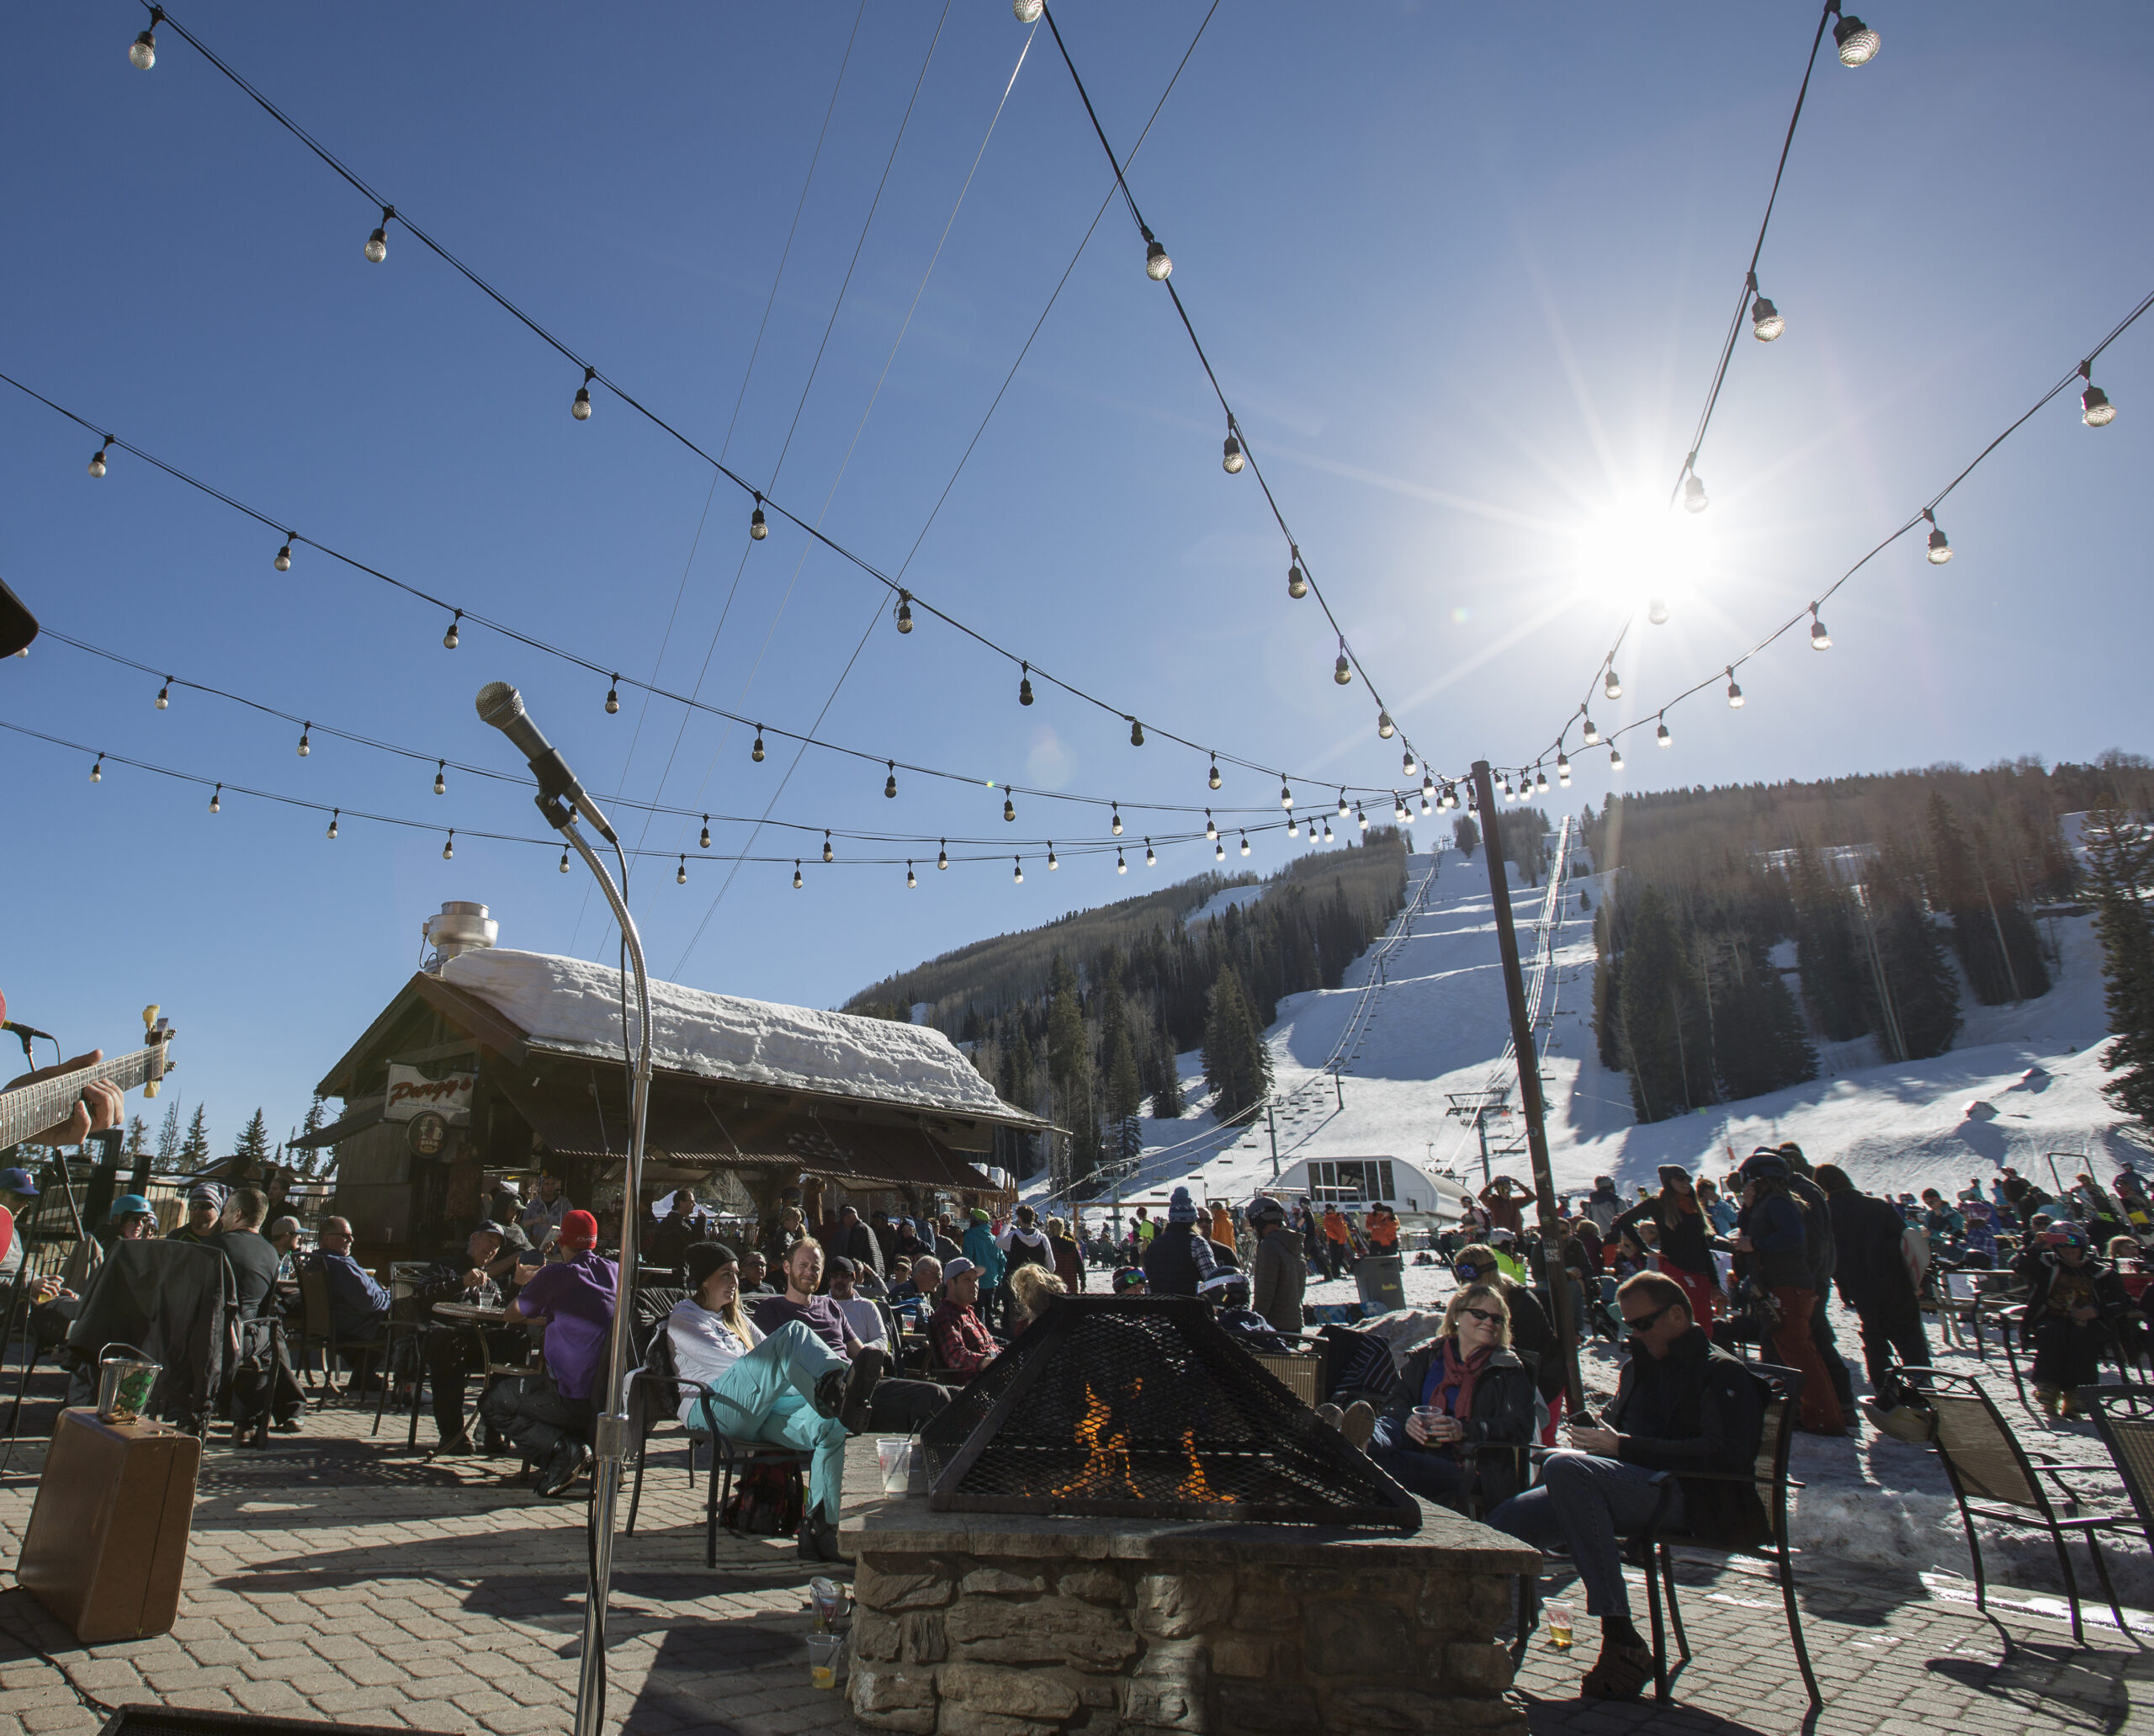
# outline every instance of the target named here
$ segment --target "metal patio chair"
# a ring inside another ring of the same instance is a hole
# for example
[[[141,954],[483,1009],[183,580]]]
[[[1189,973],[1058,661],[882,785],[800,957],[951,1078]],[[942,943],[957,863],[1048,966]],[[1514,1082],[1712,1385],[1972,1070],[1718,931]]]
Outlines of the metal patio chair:
[[[2093,1497],[2076,1491],[2070,1479],[2075,1476],[2113,1476],[2106,1467],[2066,1464],[2024,1447],[1995,1404],[1975,1378],[1962,1373],[1895,1367],[1895,1378],[1915,1378],[1937,1416],[1935,1445],[1958,1503],[1975,1572],[1977,1609],[1987,1611],[1987,1577],[1974,1518],[2045,1532],[2053,1544],[2066,1586],[2074,1643],[2084,1641],[2080,1595],[2066,1534],[2077,1531],[2087,1542],[2100,1585],[2122,1632],[2128,1629],[2096,1534],[2104,1530],[2146,1530],[2144,1510],[2081,1516],[2080,1505]],[[2109,1419],[2104,1438],[2124,1425],[2122,1419]],[[2131,1451],[2143,1453],[2146,1437],[2140,1436]],[[2056,1484],[2054,1498],[2044,1479]]]

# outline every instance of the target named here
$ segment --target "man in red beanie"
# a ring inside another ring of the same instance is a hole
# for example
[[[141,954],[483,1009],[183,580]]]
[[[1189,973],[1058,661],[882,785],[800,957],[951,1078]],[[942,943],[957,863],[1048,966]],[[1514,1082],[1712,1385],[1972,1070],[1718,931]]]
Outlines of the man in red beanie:
[[[485,1420],[540,1467],[537,1488],[546,1495],[564,1494],[590,1462],[589,1438],[598,1404],[605,1399],[606,1361],[614,1314],[618,1277],[616,1265],[595,1253],[597,1227],[592,1213],[576,1208],[564,1214],[555,1242],[565,1258],[541,1267],[518,1266],[517,1276],[522,1287],[512,1306],[516,1313],[544,1325],[544,1356],[549,1380],[503,1380],[485,1394],[480,1407]]]

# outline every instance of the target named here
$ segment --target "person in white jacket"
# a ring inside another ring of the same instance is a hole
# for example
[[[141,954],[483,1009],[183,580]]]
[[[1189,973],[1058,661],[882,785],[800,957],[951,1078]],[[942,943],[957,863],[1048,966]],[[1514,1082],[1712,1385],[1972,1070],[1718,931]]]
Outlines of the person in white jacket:
[[[1006,1323],[1013,1320],[1011,1281],[1019,1268],[1026,1265],[1043,1265],[1051,1275],[1053,1270],[1053,1253],[1045,1231],[1037,1224],[1035,1210],[1031,1205],[1019,1205],[1004,1229],[995,1237],[995,1246],[1004,1254],[1005,1262],[1000,1286],[1000,1319]]]

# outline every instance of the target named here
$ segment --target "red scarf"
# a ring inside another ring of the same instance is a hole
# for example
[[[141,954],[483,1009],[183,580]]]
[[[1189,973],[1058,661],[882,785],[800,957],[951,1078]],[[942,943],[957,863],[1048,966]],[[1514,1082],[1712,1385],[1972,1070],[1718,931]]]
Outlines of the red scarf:
[[[1462,1362],[1457,1354],[1457,1341],[1455,1336],[1440,1340],[1440,1363],[1432,1363],[1430,1377],[1425,1385],[1422,1401],[1463,1422],[1472,1418],[1473,1390],[1478,1376],[1487,1364],[1494,1346],[1487,1346]]]

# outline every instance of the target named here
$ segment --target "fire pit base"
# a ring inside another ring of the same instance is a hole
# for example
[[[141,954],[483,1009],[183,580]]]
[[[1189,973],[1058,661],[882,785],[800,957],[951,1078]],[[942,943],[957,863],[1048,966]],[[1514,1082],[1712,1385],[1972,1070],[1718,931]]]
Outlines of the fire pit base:
[[[1431,1507],[1418,1535],[1399,1538],[1341,1529],[936,1512],[919,1497],[888,1500],[845,1520],[841,1532],[857,1566],[850,1703],[864,1726],[928,1736],[1059,1736],[1059,1733],[1312,1736],[1460,1731],[1522,1736],[1526,1721],[1510,1694],[1511,1662],[1493,1636],[1509,1617],[1511,1575],[1538,1567],[1538,1557],[1502,1534]]]

